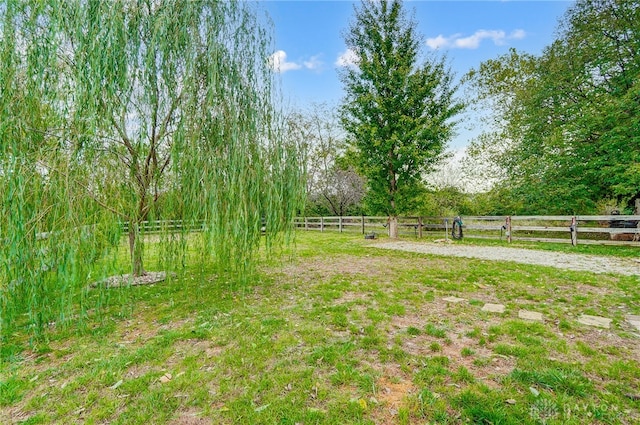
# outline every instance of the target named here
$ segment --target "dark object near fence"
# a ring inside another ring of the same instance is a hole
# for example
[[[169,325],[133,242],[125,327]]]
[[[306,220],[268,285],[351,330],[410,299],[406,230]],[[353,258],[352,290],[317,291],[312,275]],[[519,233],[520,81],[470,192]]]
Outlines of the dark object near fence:
[[[638,221],[636,220],[617,220],[613,219],[609,221],[609,227],[612,228],[637,228],[638,226]],[[612,211],[611,215],[620,215],[620,211],[619,210],[616,210]]]
[[[638,220],[610,220],[609,223],[609,227],[612,228],[637,228],[638,224]]]
[[[376,239],[377,236],[375,232],[372,232],[364,235],[365,239]]]
[[[456,216],[453,221],[452,230],[452,238],[456,240],[461,240],[463,237],[463,224],[461,219],[460,216]]]
[[[608,224],[609,228],[622,229],[640,229],[639,222],[638,220],[621,220],[611,219]],[[633,241],[638,241],[638,235],[637,231],[632,233],[621,233],[611,234],[610,237],[612,240]],[[614,210],[611,214],[614,216],[620,214],[619,210]]]

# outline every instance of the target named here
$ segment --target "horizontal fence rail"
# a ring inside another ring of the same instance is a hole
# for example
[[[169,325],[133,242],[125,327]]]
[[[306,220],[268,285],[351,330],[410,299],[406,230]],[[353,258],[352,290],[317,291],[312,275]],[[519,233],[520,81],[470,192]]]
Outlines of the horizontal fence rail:
[[[515,240],[547,242],[596,244],[617,245],[631,245],[640,246],[640,215],[556,215],[552,216],[461,216],[464,236],[473,238],[502,239],[508,242]],[[299,217],[295,219],[295,226],[299,229],[311,231],[321,231],[355,232],[372,235],[388,233],[388,216],[328,216],[326,217]],[[404,236],[450,238],[454,217],[411,217],[398,217],[399,235]]]

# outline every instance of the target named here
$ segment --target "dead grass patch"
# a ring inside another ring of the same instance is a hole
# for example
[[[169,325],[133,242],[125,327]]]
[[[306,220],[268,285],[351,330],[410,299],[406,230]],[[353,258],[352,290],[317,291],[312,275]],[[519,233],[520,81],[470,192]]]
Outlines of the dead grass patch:
[[[120,343],[125,344],[135,344],[144,343],[157,336],[161,332],[181,329],[193,322],[192,318],[174,319],[166,323],[161,324],[156,320],[147,320],[141,315],[137,315],[134,319],[128,320],[120,325],[117,332],[120,336]]]
[[[0,409],[0,423],[4,424],[11,425],[23,423],[29,420],[34,414],[23,410],[18,406],[12,406],[5,409]]]
[[[153,368],[153,367],[147,364],[139,364],[135,365],[132,365],[128,367],[124,374],[124,378],[129,379],[136,379],[146,375],[157,370]]]
[[[480,380],[490,387],[497,387],[499,380],[495,377],[502,377],[507,375],[512,372],[516,364],[516,359],[511,357],[496,355],[488,348],[479,346],[475,340],[465,337],[456,337],[450,334],[449,337],[451,342],[447,344],[443,344],[441,354],[449,358],[451,369],[466,368],[475,378]],[[490,358],[491,362],[484,366],[479,366],[473,361],[478,358]],[[464,356],[462,353],[465,348],[473,350],[473,355]]]
[[[175,342],[172,347],[173,354],[164,362],[167,367],[174,367],[182,363],[185,358],[190,357],[199,357],[203,359],[208,359],[219,356],[225,351],[225,347],[214,345],[211,341],[192,339],[185,340],[180,340]]]
[[[355,303],[367,300],[368,296],[367,294],[359,292],[353,292],[347,291],[349,292],[344,292],[341,296],[334,301],[334,304],[338,305]]]
[[[416,393],[417,389],[415,385],[405,373],[395,364],[375,364],[371,366],[381,372],[382,376],[376,381],[375,399],[370,400],[377,404],[371,411],[371,417],[374,423],[384,425],[398,423],[398,414],[401,408],[407,405],[409,397]]]
[[[163,331],[168,331],[181,329],[194,322],[192,317],[187,317],[178,319],[174,318],[170,321],[166,323],[160,324],[155,321],[151,322],[152,325],[157,327],[158,332]]]
[[[607,297],[614,296],[620,294],[620,291],[605,287],[606,286],[594,286],[586,284],[576,283],[572,283],[572,285],[563,285],[557,287],[557,291],[554,295],[558,293],[567,294],[573,295],[578,294],[585,296]]]
[[[406,332],[406,330],[410,327],[421,329],[425,324],[425,315],[418,313],[407,313],[402,316],[393,316],[391,320],[390,327],[390,336],[392,337],[400,333]]]
[[[120,341],[125,344],[144,343],[157,335],[158,329],[153,323],[140,320],[130,320],[123,324],[119,333],[121,336]]]
[[[432,258],[398,259],[392,259],[387,257],[369,256],[363,257],[357,256],[343,255],[329,258],[300,260],[282,267],[279,271],[286,276],[305,281],[327,278],[338,275],[362,275],[373,277],[390,276],[394,270],[400,270],[441,269],[445,270],[449,268],[449,264],[444,260]]]
[[[387,377],[383,377],[377,382],[378,390],[377,397],[378,401],[384,403],[389,407],[398,409],[402,405],[406,397],[407,397],[415,392],[415,385],[410,381],[402,379],[397,382],[392,380]]]
[[[389,265],[389,261],[383,258],[377,257],[337,256],[330,259],[312,259],[300,261],[284,266],[280,271],[287,276],[308,281],[318,277],[325,278],[337,275],[354,274],[363,274],[373,276],[381,274]]]
[[[181,410],[177,411],[173,419],[169,423],[169,425],[199,425],[210,424],[213,422],[209,419],[202,417],[203,412],[200,410],[191,408],[191,409]]]
[[[403,405],[409,396],[415,393],[416,389],[415,385],[411,381],[403,379],[398,379],[394,376],[382,376],[377,383],[378,390],[376,398],[381,404],[389,410],[397,412]]]

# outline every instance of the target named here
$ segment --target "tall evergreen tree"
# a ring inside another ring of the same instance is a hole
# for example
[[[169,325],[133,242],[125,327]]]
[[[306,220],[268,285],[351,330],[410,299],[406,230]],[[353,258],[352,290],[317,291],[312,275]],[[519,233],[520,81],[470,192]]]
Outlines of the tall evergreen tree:
[[[452,119],[463,107],[454,98],[455,86],[452,81],[452,75],[443,58],[433,57],[421,62],[420,50],[421,39],[416,32],[416,23],[404,13],[401,0],[381,1],[364,0],[355,11],[355,17],[345,36],[346,45],[355,56],[355,63],[345,69],[342,78],[347,93],[342,110],[343,124],[358,152],[359,165],[369,184],[368,200],[371,208],[388,213],[391,237],[398,237],[397,218],[400,213],[409,211],[413,206],[414,195],[421,185],[422,177],[441,157],[446,143],[452,135],[453,125]]]

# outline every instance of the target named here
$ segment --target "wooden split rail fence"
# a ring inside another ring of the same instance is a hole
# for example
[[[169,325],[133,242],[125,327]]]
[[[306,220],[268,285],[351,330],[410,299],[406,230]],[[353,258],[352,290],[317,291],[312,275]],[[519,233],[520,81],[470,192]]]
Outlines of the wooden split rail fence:
[[[462,216],[464,236],[474,238],[502,239],[508,242],[515,240],[547,242],[619,245],[631,245],[640,246],[640,215],[619,215],[559,216]],[[387,217],[375,216],[348,216],[342,217],[332,216],[330,217],[298,217],[295,222],[296,228],[312,231],[321,231],[357,232],[363,234],[374,233],[383,234],[388,232]],[[431,237],[450,238],[454,217],[398,217],[400,236]]]
[[[562,216],[462,216],[464,237],[494,239],[502,239],[508,242],[515,240],[549,242],[619,245],[629,245],[640,246],[640,215]],[[311,231],[331,231],[367,234],[384,234],[388,232],[388,218],[384,216],[331,216],[329,217],[297,217],[294,222],[295,228]],[[400,236],[450,238],[453,217],[398,217],[399,230]],[[176,220],[142,222],[141,233],[175,233],[183,231],[190,232],[202,231],[204,223],[200,221],[186,223]],[[50,235],[49,231],[37,234],[37,239],[47,239]],[[124,232],[128,232],[128,223],[123,223]]]
[[[186,223],[181,220],[157,220],[155,221],[143,221],[140,226],[140,232],[145,233],[161,233],[165,232],[169,233],[192,232],[202,231],[204,227],[204,221],[198,220]],[[122,222],[122,228],[124,233],[128,233],[129,226],[129,222]]]

